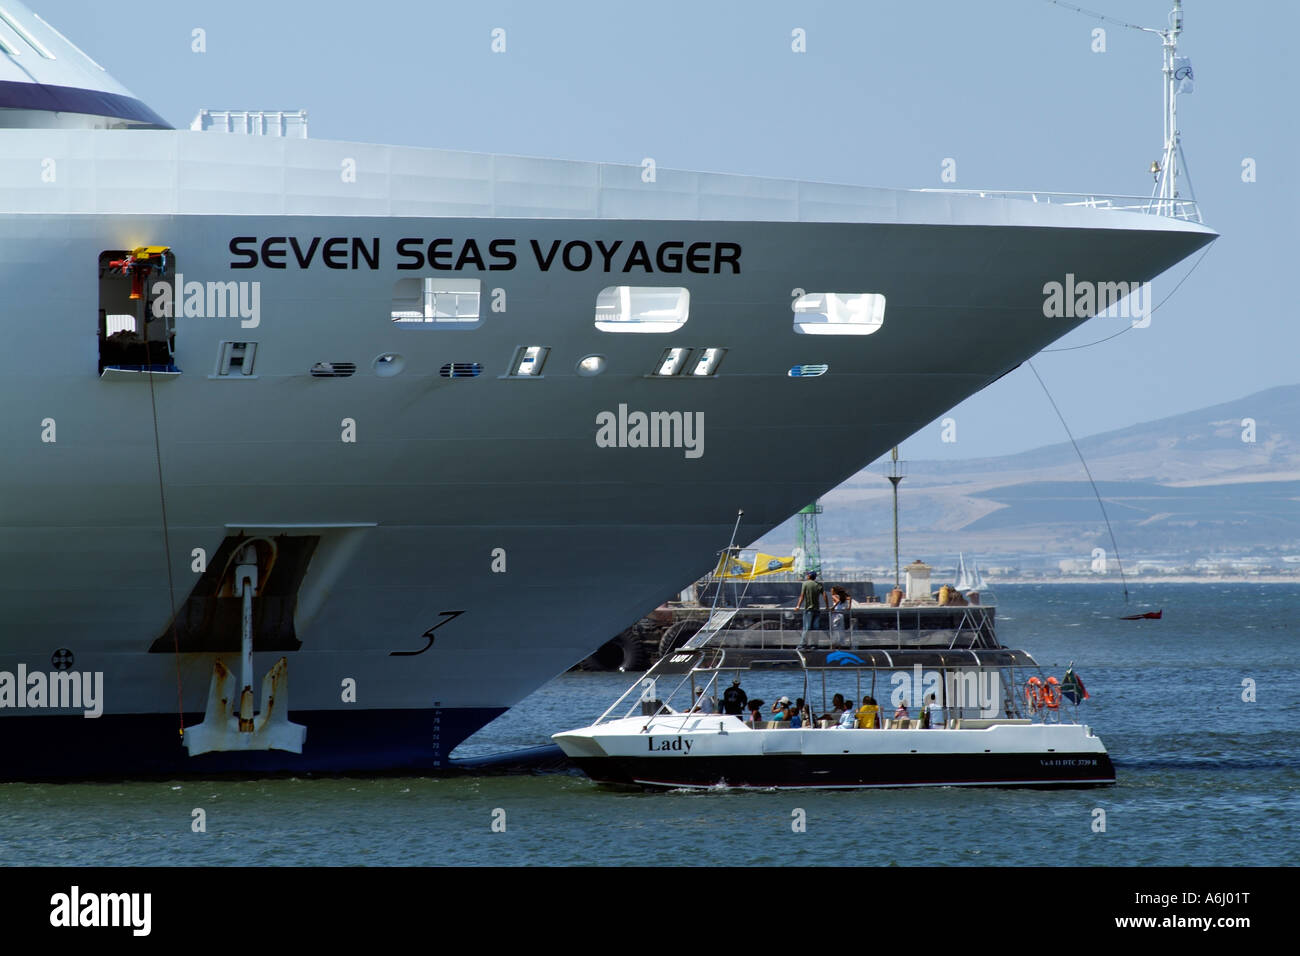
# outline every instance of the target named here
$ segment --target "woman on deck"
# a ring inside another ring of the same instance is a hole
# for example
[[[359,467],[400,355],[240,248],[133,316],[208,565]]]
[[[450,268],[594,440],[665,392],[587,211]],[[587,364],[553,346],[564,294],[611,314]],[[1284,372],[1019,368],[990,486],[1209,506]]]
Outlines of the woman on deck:
[[[843,637],[849,622],[849,614],[853,601],[844,587],[836,585],[831,588],[832,603],[830,628],[832,632],[832,646],[835,646],[837,635]]]
[[[880,708],[874,698],[868,695],[863,698],[862,705],[857,712],[858,721],[857,725],[859,729],[874,729],[879,727],[879,718]]]

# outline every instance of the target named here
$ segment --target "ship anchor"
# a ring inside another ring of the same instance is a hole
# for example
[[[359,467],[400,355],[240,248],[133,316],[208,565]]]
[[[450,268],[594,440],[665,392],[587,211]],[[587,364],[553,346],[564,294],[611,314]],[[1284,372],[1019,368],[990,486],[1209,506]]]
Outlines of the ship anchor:
[[[220,658],[215,661],[204,719],[200,724],[183,729],[183,743],[190,756],[216,751],[282,750],[301,754],[306,734],[306,726],[288,721],[288,695],[287,658],[281,657],[263,677],[260,709],[255,714],[253,707],[253,623],[252,602],[259,578],[256,548],[250,544],[244,548],[235,571],[236,593],[242,597],[241,677],[237,708],[232,707],[233,675]]]

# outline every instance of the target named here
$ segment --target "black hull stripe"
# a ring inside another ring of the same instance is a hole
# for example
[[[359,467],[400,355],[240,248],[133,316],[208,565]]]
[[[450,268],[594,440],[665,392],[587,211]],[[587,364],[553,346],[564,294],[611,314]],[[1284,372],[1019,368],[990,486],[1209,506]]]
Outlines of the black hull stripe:
[[[100,91],[14,81],[0,81],[0,108],[73,113],[115,118],[161,129],[173,129],[170,124],[139,100],[123,95]]]
[[[627,758],[575,758],[575,764],[598,782],[679,788],[794,789],[830,789],[935,786],[1095,786],[1115,783],[1114,768],[1107,754],[1054,754],[1049,757],[1032,754],[954,754],[950,755],[884,755],[829,757],[780,756]]]
[[[657,780],[635,780],[630,782],[640,786],[670,789],[715,789],[721,786],[734,790],[827,790],[938,787],[1058,787],[1062,788],[1104,786],[1116,784],[1114,778],[1089,780],[1002,780],[935,782],[905,782],[862,784],[823,784],[745,785],[696,784]],[[604,783],[620,783],[623,781],[598,781]]]

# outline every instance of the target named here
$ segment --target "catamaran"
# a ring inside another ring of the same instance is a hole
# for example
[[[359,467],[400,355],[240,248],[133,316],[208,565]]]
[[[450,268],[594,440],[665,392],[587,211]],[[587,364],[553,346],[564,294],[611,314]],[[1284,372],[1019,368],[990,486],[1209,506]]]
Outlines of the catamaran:
[[[1078,705],[1089,695],[1071,665],[1063,680],[1045,675],[1029,653],[1000,645],[988,617],[950,631],[870,628],[805,633],[798,648],[779,641],[768,646],[768,634],[733,625],[739,609],[716,606],[705,626],[683,646],[658,661],[591,725],[553,735],[554,742],[596,782],[652,788],[817,789],[927,786],[1083,787],[1115,783],[1115,772],[1106,748],[1088,724],[1078,722]],[[775,713],[766,714],[757,693],[769,694]],[[658,689],[666,682],[671,688],[661,699]]]

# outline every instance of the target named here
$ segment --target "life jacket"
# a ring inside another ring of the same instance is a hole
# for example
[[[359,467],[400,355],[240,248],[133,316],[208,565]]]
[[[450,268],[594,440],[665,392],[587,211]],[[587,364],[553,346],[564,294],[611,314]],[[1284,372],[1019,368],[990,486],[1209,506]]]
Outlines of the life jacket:
[[[1041,679],[1036,676],[1031,676],[1027,682],[1025,690],[1026,702],[1032,713],[1036,713],[1045,706],[1044,689]]]

